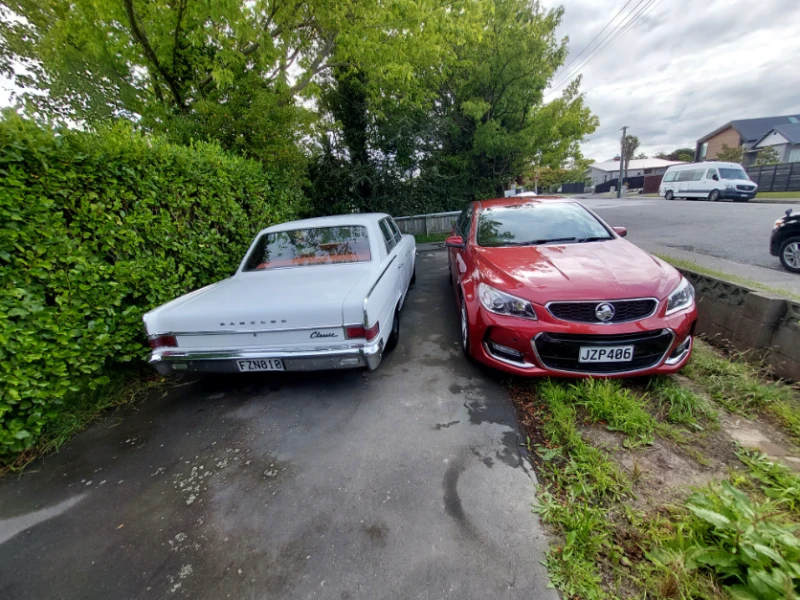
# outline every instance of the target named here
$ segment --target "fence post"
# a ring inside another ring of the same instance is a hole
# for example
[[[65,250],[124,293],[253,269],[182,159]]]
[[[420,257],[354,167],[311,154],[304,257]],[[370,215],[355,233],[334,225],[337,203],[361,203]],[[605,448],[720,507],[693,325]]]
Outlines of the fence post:
[[[791,184],[794,165],[796,163],[790,163],[789,173],[788,173],[785,191],[789,191]]]
[[[426,237],[428,234],[429,229],[428,224],[428,218],[430,218],[426,216],[424,219],[424,232]]]

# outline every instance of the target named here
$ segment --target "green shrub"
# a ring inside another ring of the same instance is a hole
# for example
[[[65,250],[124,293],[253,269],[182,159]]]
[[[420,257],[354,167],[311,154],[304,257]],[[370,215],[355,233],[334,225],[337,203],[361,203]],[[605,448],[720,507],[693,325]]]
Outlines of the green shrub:
[[[107,381],[103,368],[118,363],[141,359],[146,353],[141,322],[142,313],[181,294],[232,274],[257,230],[292,217],[301,207],[300,190],[274,189],[260,163],[232,156],[213,145],[177,146],[159,138],[134,133],[129,126],[118,125],[96,132],[45,129],[6,111],[0,121],[0,365],[0,457],[31,448],[47,423],[58,417],[60,404]]]

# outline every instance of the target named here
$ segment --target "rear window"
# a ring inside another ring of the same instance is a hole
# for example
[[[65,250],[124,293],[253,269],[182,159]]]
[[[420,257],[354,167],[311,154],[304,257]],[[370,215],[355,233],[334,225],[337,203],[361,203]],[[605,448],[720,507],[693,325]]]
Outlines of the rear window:
[[[243,271],[254,271],[290,267],[361,262],[369,262],[371,258],[367,229],[362,226],[340,226],[334,227],[300,229],[263,234],[257,241],[253,250],[246,260]]]
[[[559,202],[542,202],[507,206],[486,208],[479,213],[477,228],[477,244],[485,247],[534,245],[558,242],[566,242],[577,243],[612,239],[612,235],[596,218],[579,204]]]
[[[663,180],[665,182],[671,182],[675,180],[678,173],[678,171],[668,171],[664,177]]]

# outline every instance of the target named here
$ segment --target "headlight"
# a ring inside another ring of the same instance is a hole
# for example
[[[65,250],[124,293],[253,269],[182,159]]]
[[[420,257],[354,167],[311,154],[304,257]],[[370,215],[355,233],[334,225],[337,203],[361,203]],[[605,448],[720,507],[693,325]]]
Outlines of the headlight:
[[[726,184],[725,188],[727,189],[725,190],[734,190],[735,188],[735,186],[731,184]]]
[[[694,303],[695,291],[691,283],[687,279],[682,278],[680,283],[676,289],[669,295],[668,300],[666,315],[669,315],[689,307]]]
[[[782,226],[784,222],[784,217],[777,219],[774,224],[773,229],[777,229],[778,227]]]
[[[530,302],[500,291],[481,282],[478,287],[478,295],[482,305],[489,311],[497,314],[537,320],[535,310]]]

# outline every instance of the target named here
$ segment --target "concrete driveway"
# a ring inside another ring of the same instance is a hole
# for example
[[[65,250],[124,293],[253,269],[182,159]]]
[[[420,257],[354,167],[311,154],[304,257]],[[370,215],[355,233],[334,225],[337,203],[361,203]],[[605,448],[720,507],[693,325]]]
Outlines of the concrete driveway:
[[[530,508],[536,482],[524,459],[512,406],[498,379],[466,361],[459,352],[457,315],[446,279],[446,253],[424,252],[418,258],[418,281],[402,313],[400,345],[373,374],[360,372],[212,377],[189,383],[109,418],[86,431],[57,454],[31,466],[24,476],[0,481],[0,597],[16,600],[62,598],[102,599],[149,598],[265,599],[554,598],[541,563],[548,542]]]

